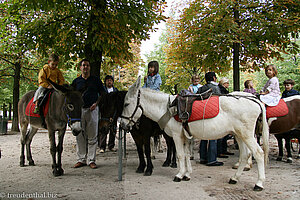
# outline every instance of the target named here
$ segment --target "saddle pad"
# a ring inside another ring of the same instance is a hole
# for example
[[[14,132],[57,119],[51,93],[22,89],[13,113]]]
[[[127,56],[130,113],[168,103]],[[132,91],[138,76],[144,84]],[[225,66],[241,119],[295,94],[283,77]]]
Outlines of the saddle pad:
[[[38,114],[33,113],[33,112],[35,108],[35,103],[33,103],[33,97],[27,105],[25,111],[25,115],[32,117],[40,117],[40,115]],[[48,95],[46,104],[45,105],[43,108],[44,117],[45,116],[46,116],[48,112],[49,107],[50,97],[52,95]]]
[[[277,117],[281,117],[287,115],[288,113],[288,108],[285,101],[282,99],[281,98],[278,104],[279,105],[273,106],[267,106],[266,109],[266,114],[267,118]]]
[[[208,99],[201,101],[203,100],[200,100],[194,101],[192,108],[192,113],[188,121],[189,122],[195,121],[199,120],[212,118],[217,116],[219,112],[219,97],[217,96],[213,96]],[[174,117],[176,121],[182,122],[181,121],[178,115],[175,115]],[[204,114],[204,118],[203,116],[203,112],[205,112]]]

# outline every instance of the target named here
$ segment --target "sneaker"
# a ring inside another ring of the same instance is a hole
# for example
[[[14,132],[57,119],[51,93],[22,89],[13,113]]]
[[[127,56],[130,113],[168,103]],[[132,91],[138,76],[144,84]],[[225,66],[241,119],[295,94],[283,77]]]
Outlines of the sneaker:
[[[35,114],[39,114],[39,107],[37,106],[35,106],[35,108],[33,112]]]
[[[100,149],[100,153],[105,153],[105,150],[104,149]]]

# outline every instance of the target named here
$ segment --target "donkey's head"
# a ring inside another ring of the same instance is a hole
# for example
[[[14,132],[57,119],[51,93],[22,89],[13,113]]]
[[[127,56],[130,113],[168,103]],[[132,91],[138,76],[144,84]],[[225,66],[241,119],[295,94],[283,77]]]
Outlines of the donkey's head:
[[[76,91],[72,86],[66,85],[59,85],[55,83],[54,83],[50,80],[49,82],[52,84],[53,88],[63,96],[64,100],[62,111],[62,115],[64,115],[68,124],[72,131],[73,135],[77,136],[82,130],[81,125],[81,110],[83,105],[82,94],[80,91]]]
[[[122,118],[121,123],[122,128],[126,130],[127,129],[131,129],[132,126],[136,124],[138,120],[141,116],[143,113],[142,106],[141,108],[140,101],[140,90],[141,80],[141,76],[139,76],[137,80],[129,89],[125,97],[123,110],[121,118]]]
[[[100,115],[99,130],[103,132],[104,131],[105,132],[109,130],[117,121],[117,118],[120,117],[123,110],[124,99],[127,92],[128,91],[118,91],[116,92],[106,93],[101,95],[98,100],[99,108],[101,114]]]

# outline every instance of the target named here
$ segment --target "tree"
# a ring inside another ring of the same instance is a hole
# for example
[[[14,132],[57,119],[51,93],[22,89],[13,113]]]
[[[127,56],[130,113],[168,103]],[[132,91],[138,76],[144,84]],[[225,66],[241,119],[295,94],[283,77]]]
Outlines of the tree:
[[[293,0],[289,1],[275,0],[260,1],[238,0],[233,1],[229,0],[222,1],[218,0],[207,1],[201,0],[195,0],[190,3],[189,7],[185,8],[179,19],[170,20],[170,31],[169,46],[167,52],[168,65],[170,69],[179,68],[183,66],[187,68],[200,67],[203,72],[209,71],[224,72],[229,71],[233,62],[234,76],[234,89],[239,91],[239,71],[258,71],[269,60],[274,58],[278,59],[282,59],[280,52],[291,53],[299,52],[299,47],[295,42],[294,38],[298,37],[299,27],[299,16],[300,2]]]
[[[133,41],[138,42],[149,37],[148,31],[153,30],[153,25],[164,19],[162,12],[165,4],[163,0],[142,1],[138,0],[134,0],[130,1],[126,0],[115,1],[111,0],[86,0],[68,1],[60,0],[54,1],[34,0],[14,0],[12,4],[8,6],[9,15],[27,18],[21,22],[21,28],[18,36],[22,39],[20,45],[25,45],[30,49],[36,49],[44,55],[48,55],[49,49],[56,52],[57,54],[62,55],[68,60],[70,58],[77,59],[77,57],[90,59],[91,65],[91,73],[99,77],[102,59],[104,57],[109,57],[115,62],[132,59],[132,55],[129,44]]]

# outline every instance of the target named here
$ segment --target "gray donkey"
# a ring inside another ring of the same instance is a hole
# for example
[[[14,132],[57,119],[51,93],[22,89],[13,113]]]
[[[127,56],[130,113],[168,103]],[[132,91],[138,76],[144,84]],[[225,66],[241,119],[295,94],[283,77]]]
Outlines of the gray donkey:
[[[47,127],[49,137],[50,145],[50,150],[52,157],[52,167],[54,176],[58,176],[63,175],[64,171],[62,168],[61,160],[61,156],[63,149],[63,141],[67,125],[68,124],[71,128],[74,135],[78,135],[81,131],[81,125],[80,121],[81,115],[81,110],[83,103],[82,96],[81,92],[75,90],[71,87],[67,85],[61,86],[51,82],[55,90],[53,91],[51,95],[47,114],[46,114],[44,119]],[[24,148],[26,144],[27,160],[29,161],[29,165],[34,165],[34,162],[32,158],[30,145],[33,137],[36,133],[39,128],[43,128],[42,123],[42,119],[39,117],[28,116],[28,110],[26,113],[26,109],[28,102],[29,104],[34,95],[35,91],[28,91],[21,99],[18,104],[19,121],[21,129],[21,148],[20,165],[22,168],[25,164]],[[58,143],[56,147],[55,139],[55,132],[58,131]],[[28,131],[27,129],[29,124],[30,126]],[[57,162],[56,159],[56,152],[57,154]]]

